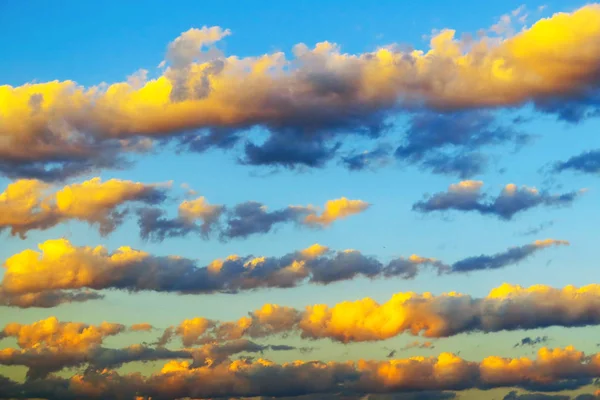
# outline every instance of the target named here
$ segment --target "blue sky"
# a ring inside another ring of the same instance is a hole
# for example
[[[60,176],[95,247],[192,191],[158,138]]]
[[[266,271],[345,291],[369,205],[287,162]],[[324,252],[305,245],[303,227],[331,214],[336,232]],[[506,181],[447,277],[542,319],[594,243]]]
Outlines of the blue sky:
[[[416,164],[408,165],[397,159],[376,170],[351,171],[332,160],[322,168],[243,165],[236,161],[240,155],[233,150],[212,149],[202,153],[178,152],[172,143],[156,142],[153,152],[129,156],[133,163],[125,169],[99,167],[52,183],[58,188],[96,177],[154,183],[173,181],[170,198],[161,205],[173,217],[185,191],[179,186],[185,183],[214,204],[233,205],[255,200],[274,210],[293,205],[322,205],[329,200],[344,197],[366,201],[370,208],[318,230],[295,224],[282,225],[267,233],[223,241],[214,236],[206,241],[196,235],[166,239],[158,243],[142,239],[133,213],[113,232],[103,237],[94,227],[80,221],[66,221],[46,230],[31,230],[23,240],[4,231],[0,251],[1,260],[48,240],[66,237],[76,246],[106,246],[111,252],[120,246],[130,246],[158,256],[176,255],[196,260],[202,266],[231,254],[278,257],[317,243],[335,250],[354,249],[385,262],[416,253],[451,263],[471,256],[490,255],[546,238],[568,240],[571,245],[543,250],[518,263],[501,268],[446,276],[427,271],[412,279],[359,277],[327,285],[304,284],[293,288],[260,289],[236,294],[179,295],[172,293],[106,291],[105,299],[46,308],[1,308],[0,326],[13,322],[28,324],[54,315],[60,320],[98,324],[103,321],[127,324],[146,321],[161,330],[196,316],[233,321],[269,302],[301,309],[310,304],[330,304],[369,297],[383,303],[396,292],[458,292],[481,298],[504,282],[525,286],[540,284],[560,288],[570,284],[581,287],[595,282],[597,258],[595,229],[599,225],[597,176],[570,170],[559,174],[547,172],[549,165],[599,147],[597,119],[591,118],[572,123],[560,120],[555,114],[538,112],[529,102],[489,108],[496,121],[531,136],[531,140],[516,151],[509,141],[475,150],[491,157],[487,169],[467,178],[484,182],[483,191],[496,197],[506,184],[524,185],[555,193],[588,190],[565,207],[533,207],[508,220],[475,212],[418,213],[411,207],[426,195],[446,191],[449,185],[468,179],[449,174],[436,174]],[[109,1],[100,3],[69,1],[57,3],[42,1],[7,1],[0,3],[0,86],[72,80],[85,87],[121,82],[141,68],[148,70],[148,79],[158,79],[164,71],[158,67],[172,41],[188,29],[217,25],[232,32],[214,45],[227,56],[247,57],[282,51],[290,58],[293,46],[301,42],[311,47],[322,40],[340,44],[343,53],[362,54],[393,43],[427,51],[431,34],[445,28],[456,29],[458,38],[464,33],[476,34],[523,4],[519,1],[487,2],[470,1],[454,2],[433,0],[426,2],[295,1],[213,2],[182,1],[141,3]],[[475,362],[489,356],[531,356],[532,348],[512,348],[523,337],[549,336],[548,347],[573,345],[589,354],[597,351],[597,325],[583,328],[553,326],[542,330],[466,334],[435,340],[435,349],[412,349],[396,354],[400,358],[418,355],[434,356],[447,350]],[[337,361],[386,358],[386,348],[399,349],[418,338],[406,334],[382,342],[339,344],[324,338],[310,343],[297,337],[271,340],[300,347],[306,342],[319,348],[308,355],[297,352],[266,352],[264,356],[279,363],[299,358]],[[586,3],[578,1],[549,1],[526,3],[527,25],[558,12],[572,12]],[[411,110],[400,110],[391,116],[395,123],[378,141],[399,144],[410,124]],[[161,334],[155,331],[107,339],[105,345],[119,346],[152,340]],[[376,142],[340,134],[346,148],[371,149]],[[122,371],[155,371],[163,362],[125,365]],[[0,366],[3,375],[21,380],[25,368]],[[0,179],[0,190],[20,178],[5,173]],[[459,398],[485,398],[480,394],[459,393]],[[532,236],[523,233],[541,225],[545,228]],[[523,124],[512,123],[516,115],[529,119]],[[254,134],[269,134],[265,127],[258,126]],[[581,389],[586,393],[594,392],[590,386]],[[572,100],[558,96],[565,104]],[[15,345],[6,338],[6,347]],[[0,136],[3,122],[0,112]]]

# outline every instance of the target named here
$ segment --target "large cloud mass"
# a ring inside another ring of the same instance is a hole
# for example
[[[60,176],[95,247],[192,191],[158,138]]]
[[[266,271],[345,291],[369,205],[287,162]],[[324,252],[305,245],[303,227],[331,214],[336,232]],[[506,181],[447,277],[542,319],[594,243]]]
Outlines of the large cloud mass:
[[[238,320],[223,322],[200,318],[185,320],[180,325],[168,328],[159,342],[166,343],[175,336],[180,336],[185,345],[202,344],[217,340],[230,340],[245,337],[256,338],[289,333],[298,333],[305,338],[327,338],[345,343],[383,340],[405,333],[433,338],[453,336],[463,333],[534,329],[552,326],[574,327],[600,324],[600,285],[594,284],[581,287],[567,286],[561,289],[542,285],[535,285],[528,288],[516,285],[504,284],[482,298],[454,292],[445,293],[437,296],[427,292],[421,294],[412,292],[397,293],[387,302],[381,304],[370,298],[353,301],[346,301],[330,306],[322,304],[311,305],[302,310],[275,304],[266,304],[261,308]]]
[[[383,361],[334,362],[300,361],[278,364],[262,358],[254,361],[243,359],[213,364],[194,365],[189,361],[170,361],[158,372],[146,377],[136,373],[122,375],[111,369],[94,370],[67,378],[55,376],[18,383],[4,378],[0,390],[0,396],[4,398],[99,399],[109,398],[122,399],[141,398],[135,396],[146,396],[155,399],[240,397],[247,396],[268,396],[279,397],[318,394],[352,395],[370,393],[389,393],[407,391],[425,391],[456,390],[473,388],[486,389],[497,387],[542,387],[576,379],[583,381],[600,375],[600,358],[598,354],[587,355],[571,346],[564,348],[540,348],[536,358],[505,358],[493,356],[485,358],[480,362],[467,361],[451,353],[442,353],[436,357],[416,357]]]
[[[430,110],[444,112],[533,103],[540,111],[554,114],[567,121],[575,121],[598,114],[600,5],[590,4],[571,13],[558,13],[512,35],[506,30],[492,29],[495,34],[458,40],[456,30],[444,29],[432,36],[428,50],[406,50],[402,46],[392,45],[362,54],[344,54],[336,44],[322,41],[311,48],[303,44],[295,45],[292,60],[281,52],[249,57],[226,56],[214,46],[232,32],[219,27],[192,29],[183,33],[169,45],[161,77],[148,80],[146,71],[132,75],[128,81],[85,88],[72,81],[59,81],[0,87],[0,171],[6,175],[54,179],[99,167],[114,166],[121,163],[123,154],[148,150],[154,137],[177,137],[182,146],[197,152],[213,147],[229,148],[242,140],[242,133],[254,127],[267,128],[268,136],[263,143],[246,138],[241,163],[259,165],[320,166],[336,155],[343,138],[352,134],[374,139],[389,127],[388,117],[399,110]],[[430,168],[441,172],[455,169],[462,177],[476,172],[481,162],[468,152],[471,143],[492,144],[498,140],[514,138],[506,129],[492,129],[467,140],[459,135],[441,139],[438,143],[466,145],[460,166],[450,163],[447,155],[429,154],[423,159]],[[414,140],[409,132],[409,144],[400,146],[399,154],[412,158],[424,156],[420,150],[422,139]]]

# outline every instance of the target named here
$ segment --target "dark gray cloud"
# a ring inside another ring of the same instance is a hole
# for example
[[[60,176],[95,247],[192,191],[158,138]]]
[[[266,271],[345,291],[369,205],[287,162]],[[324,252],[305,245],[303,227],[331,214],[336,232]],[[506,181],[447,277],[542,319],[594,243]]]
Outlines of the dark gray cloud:
[[[461,179],[469,178],[482,173],[486,170],[488,163],[488,157],[481,153],[470,152],[472,153],[449,154],[437,153],[429,155],[420,162],[422,167],[436,174],[452,176],[456,176]]]
[[[221,238],[244,238],[250,235],[258,233],[267,233],[271,231],[274,226],[278,224],[292,222],[299,223],[301,219],[310,213],[310,210],[304,207],[287,207],[280,210],[268,211],[262,203],[250,201],[235,206],[227,216],[225,226],[221,234]]]
[[[521,233],[522,236],[527,236],[536,235],[543,231],[544,230],[553,226],[554,225],[554,221],[545,221],[547,222],[543,222],[536,226],[528,228],[528,229],[522,232]]]
[[[294,168],[298,166],[302,166],[316,168],[321,168],[325,166],[327,162],[333,159],[340,147],[338,143],[329,145],[316,140],[309,141],[294,137],[287,137],[284,135],[272,135],[266,142],[261,145],[257,145],[251,142],[246,143],[244,149],[244,157],[240,158],[240,163],[245,165],[264,166],[279,166],[287,168]]]
[[[466,258],[456,262],[451,266],[451,272],[468,272],[478,270],[496,269],[511,265],[517,264],[540,250],[550,246],[565,245],[569,243],[565,241],[558,241],[550,240],[537,241],[533,243],[517,247],[513,247],[503,252],[492,255],[484,255]]]
[[[241,134],[238,130],[227,128],[211,128],[198,132],[190,133],[186,135],[182,135],[178,140],[177,151],[182,152],[189,151],[201,153],[212,149],[229,150],[233,149],[237,143],[241,140]]]
[[[110,156],[109,150],[102,150],[108,154],[102,154],[101,157],[86,157],[79,159],[72,155],[63,159],[21,162],[20,160],[12,160],[8,159],[0,160],[0,173],[8,178],[15,179],[25,178],[28,179],[37,179],[48,182],[52,182],[63,181],[70,177],[89,174],[106,169],[118,170],[122,170],[132,165],[132,162],[123,156]]]
[[[521,341],[513,346],[514,348],[518,347],[533,346],[531,347],[536,346],[540,344],[544,344],[548,342],[549,340],[548,336],[538,336],[534,338],[530,337],[526,337],[522,339],[521,340]]]
[[[540,191],[535,188],[524,186],[518,187],[513,184],[506,185],[497,197],[489,199],[489,195],[481,192],[482,181],[463,181],[459,183],[451,185],[446,192],[439,192],[425,197],[425,199],[414,204],[412,210],[424,213],[452,210],[467,212],[477,212],[484,215],[492,215],[504,220],[510,220],[517,214],[539,206],[554,207],[570,205],[581,195],[582,191],[576,191],[559,194],[551,194],[546,191]]]
[[[155,241],[162,241],[167,238],[180,237],[184,237],[191,233],[201,233],[200,227],[193,222],[182,218],[168,218],[165,211],[157,208],[144,207],[137,210],[138,218],[138,225],[140,229],[140,235],[143,239]]]
[[[163,210],[155,208],[143,208],[138,211],[138,222],[141,237],[147,240],[161,241],[167,238],[182,237],[192,234],[199,234],[206,239],[210,238],[212,233],[216,233],[220,239],[225,241],[230,239],[243,238],[256,234],[265,234],[271,232],[276,226],[288,223],[302,224],[302,219],[311,213],[310,209],[302,207],[289,207],[269,212],[264,204],[253,201],[237,204],[231,210],[219,205],[210,218],[205,218],[202,224],[198,225],[195,219],[186,218],[180,215],[174,218],[168,218]]]
[[[341,157],[340,163],[351,171],[368,170],[374,170],[391,162],[391,156],[392,150],[390,145],[381,144],[372,150],[364,151],[355,151]]]
[[[530,382],[521,386],[522,389],[533,392],[545,392],[549,393],[565,391],[570,390],[577,390],[585,386],[591,385],[593,383],[593,379],[589,377],[584,377],[580,378],[568,378],[554,381],[550,382]]]
[[[557,172],[562,172],[568,170],[572,170],[589,174],[596,174],[600,173],[600,150],[590,150],[574,156],[563,162],[557,162],[554,166],[554,170]]]
[[[0,285],[0,306],[24,308],[29,308],[33,307],[40,308],[52,308],[67,303],[76,303],[103,299],[105,295],[94,291],[76,290],[48,290],[34,293],[16,294],[7,293]]]
[[[249,201],[238,204],[231,208],[221,205],[209,205],[204,198],[200,198],[181,203],[177,217],[168,218],[165,212],[160,209],[151,207],[142,208],[138,210],[138,221],[141,237],[148,240],[161,241],[170,237],[181,237],[194,233],[199,234],[205,239],[209,239],[213,233],[223,241],[239,238],[245,238],[252,235],[269,233],[281,225],[292,224],[313,228],[319,228],[327,226],[337,220],[362,212],[368,208],[370,204],[361,200],[349,200],[344,197],[327,201],[320,215],[317,208],[310,206],[289,206],[271,211],[263,204],[255,201]]]
[[[543,113],[549,114],[557,117],[557,119],[572,124],[576,124],[588,119],[600,116],[600,94],[598,91],[598,79],[600,79],[600,71],[596,71],[596,82],[582,92],[574,95],[566,96],[555,96],[538,99],[534,103],[535,109]]]
[[[405,134],[405,143],[397,148],[395,154],[398,159],[406,163],[416,165],[433,173],[457,176],[462,179],[468,178],[483,172],[488,165],[488,157],[478,151],[486,146],[495,146],[511,143],[517,148],[531,140],[531,136],[520,132],[512,127],[498,124],[493,113],[488,111],[476,110],[441,114],[432,112],[424,112],[411,117],[408,128]]]
[[[502,400],[569,400],[572,398],[567,395],[559,395],[539,393],[526,393],[520,394],[516,391],[512,391],[506,395]]]

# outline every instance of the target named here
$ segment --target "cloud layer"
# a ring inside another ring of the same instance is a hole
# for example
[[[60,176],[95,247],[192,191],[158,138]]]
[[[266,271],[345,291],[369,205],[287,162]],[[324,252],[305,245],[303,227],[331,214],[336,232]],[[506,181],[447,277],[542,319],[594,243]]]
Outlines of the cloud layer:
[[[167,328],[158,342],[164,345],[175,337],[180,337],[185,346],[244,338],[259,338],[285,334],[296,333],[305,338],[326,338],[345,343],[383,340],[403,334],[420,335],[431,338],[447,337],[471,332],[492,332],[534,329],[552,326],[575,327],[600,324],[600,285],[594,284],[578,288],[573,286],[554,288],[543,285],[535,285],[527,288],[517,285],[504,284],[492,290],[485,298],[475,298],[469,295],[453,292],[436,295],[429,293],[400,292],[393,295],[391,299],[381,304],[370,298],[353,301],[345,301],[332,306],[321,304],[309,305],[303,310],[269,303],[236,321],[216,321],[200,317],[185,320],[179,325]]]
[[[243,359],[215,364],[194,365],[189,361],[170,361],[158,372],[146,377],[139,374],[121,374],[109,369],[90,371],[84,374],[77,374],[67,379],[55,376],[18,383],[4,378],[0,390],[0,396],[5,398],[94,399],[106,398],[125,399],[148,397],[155,399],[267,396],[279,397],[318,394],[353,395],[371,393],[389,393],[407,391],[424,391],[457,390],[475,388],[551,386],[574,380],[584,381],[600,375],[600,358],[598,354],[587,355],[571,346],[564,348],[540,348],[536,358],[505,358],[493,356],[485,358],[480,362],[467,361],[451,353],[442,353],[436,357],[416,357],[383,361],[334,362],[300,361],[278,364],[262,358],[255,361]]]
[[[293,59],[280,52],[250,57],[225,56],[216,46],[230,31],[220,27],[193,28],[183,33],[169,45],[161,76],[149,80],[147,71],[141,70],[123,82],[86,87],[69,80],[0,87],[0,136],[5,138],[0,145],[0,171],[6,175],[55,179],[100,168],[121,165],[125,154],[148,151],[155,138],[175,138],[183,148],[193,151],[242,146],[240,161],[245,164],[319,167],[337,155],[341,145],[349,137],[378,138],[390,125],[389,118],[399,111],[431,110],[442,113],[485,108],[512,107],[530,103],[538,110],[572,122],[598,114],[598,67],[600,52],[596,45],[600,32],[600,5],[590,4],[571,13],[558,13],[520,31],[492,28],[487,35],[458,39],[456,30],[444,29],[432,36],[427,50],[414,50],[395,44],[360,54],[343,53],[335,43],[321,42],[310,48],[302,43],[293,47]],[[420,132],[416,139],[409,130],[406,144],[401,144],[397,153],[409,159],[423,160],[425,166],[439,172],[455,170],[459,175],[466,176],[477,172],[482,163],[468,150],[477,144],[490,144],[515,138],[509,130],[492,128],[471,134],[467,123],[465,133],[440,135],[437,144],[460,145],[460,163],[452,163],[447,153],[423,155],[421,144],[436,141],[428,132]],[[265,141],[256,141],[246,132],[255,127],[267,129]]]
[[[167,292],[185,294],[234,293],[262,288],[290,288],[306,283],[325,285],[358,277],[412,279],[424,269],[432,269],[439,274],[460,273],[484,269],[499,268],[520,262],[539,250],[553,246],[568,245],[566,241],[550,239],[539,241],[490,256],[469,257],[451,264],[446,264],[438,260],[413,254],[406,258],[396,258],[385,264],[375,258],[353,250],[333,251],[319,244],[279,257],[263,257],[231,255],[224,259],[217,259],[205,266],[198,266],[195,261],[177,256],[154,256],[146,252],[124,246],[111,253],[104,247],[76,246],[66,239],[56,239],[38,245],[40,251],[26,250],[12,256],[4,262],[5,273],[0,286],[0,303],[20,307],[50,307],[70,300],[83,301],[94,298],[92,290],[117,289],[134,292],[143,291]]]

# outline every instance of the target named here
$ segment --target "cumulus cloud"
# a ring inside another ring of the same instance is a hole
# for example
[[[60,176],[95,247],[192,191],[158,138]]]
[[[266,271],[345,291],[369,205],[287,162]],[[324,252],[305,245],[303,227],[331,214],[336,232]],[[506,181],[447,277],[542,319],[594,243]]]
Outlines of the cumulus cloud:
[[[154,208],[144,208],[139,210],[139,218],[138,222],[143,238],[155,241],[161,241],[168,237],[178,237],[185,236],[191,233],[200,233],[204,238],[208,238],[212,232],[217,232],[221,240],[244,238],[256,234],[265,234],[270,232],[280,225],[291,223],[316,228],[329,226],[335,221],[360,213],[369,208],[370,204],[361,200],[351,200],[344,197],[327,201],[322,209],[311,205],[307,206],[292,205],[278,210],[270,211],[264,204],[254,201],[248,201],[237,205],[230,209],[222,205],[210,205],[204,197],[200,197],[194,200],[186,200],[180,204],[177,218],[168,218],[164,216],[164,211]]]
[[[470,332],[492,332],[534,329],[552,326],[575,327],[599,324],[600,285],[594,284],[578,288],[569,285],[561,289],[542,285],[535,285],[528,288],[515,285],[504,284],[489,293],[486,297],[478,298],[454,292],[446,293],[436,296],[428,292],[421,294],[411,292],[394,294],[390,300],[381,304],[370,298],[353,301],[346,301],[330,306],[322,304],[309,305],[303,310],[269,303],[236,321],[220,321],[198,318],[183,321],[180,325],[168,328],[158,342],[163,345],[175,337],[180,337],[185,345],[202,344],[214,341],[232,340],[244,337],[255,338],[294,333],[298,333],[304,338],[327,338],[345,343],[384,340],[406,333],[431,338],[447,337]]]
[[[47,307],[70,301],[83,301],[96,298],[91,290],[114,289],[133,291],[150,291],[186,294],[232,293],[263,288],[286,288],[298,286],[306,283],[326,285],[359,277],[414,279],[423,269],[431,269],[439,274],[462,273],[477,270],[499,268],[520,262],[539,250],[552,246],[567,245],[569,242],[551,239],[540,240],[528,245],[511,248],[504,252],[489,256],[469,257],[451,264],[446,264],[439,260],[414,254],[408,257],[398,257],[385,264],[373,257],[354,250],[334,251],[320,244],[279,257],[264,257],[231,255],[224,259],[217,259],[205,266],[198,266],[196,261],[178,256],[154,256],[146,252],[123,246],[111,253],[105,247],[76,246],[66,239],[47,240],[38,245],[39,251],[25,250],[10,257],[4,263],[5,272],[0,287],[0,299],[6,305],[21,307]],[[320,218],[328,218],[325,211]]]
[[[490,33],[458,40],[456,30],[444,29],[432,36],[427,49],[418,50],[392,45],[361,54],[345,54],[335,43],[321,42],[310,48],[302,43],[294,46],[292,59],[280,52],[248,57],[226,55],[216,47],[231,31],[220,27],[193,28],[183,33],[168,46],[161,75],[151,80],[141,71],[123,82],[84,87],[70,80],[0,86],[0,134],[4,139],[0,145],[0,171],[6,175],[50,179],[89,171],[97,167],[118,166],[131,151],[147,151],[155,138],[174,138],[193,151],[204,151],[212,147],[229,148],[244,141],[240,162],[253,165],[298,166],[319,167],[337,155],[343,142],[349,143],[356,136],[377,140],[390,126],[389,120],[399,111],[444,113],[532,104],[539,110],[572,122],[598,114],[598,65],[600,54],[595,44],[600,36],[600,5],[591,4],[569,13],[557,13],[515,33],[506,19],[494,25]],[[465,176],[476,173],[484,161],[461,153],[462,165],[448,163],[450,159],[446,154],[426,161],[423,167]],[[447,132],[448,137],[437,143],[470,147],[483,138]],[[506,136],[504,131],[491,129],[483,136],[487,146]],[[267,138],[262,142],[254,141],[248,132],[257,127],[267,130]],[[409,149],[420,143],[409,134]]]
[[[113,336],[123,332],[126,328],[124,325],[105,322],[99,325],[91,325],[73,322],[61,322],[55,317],[49,317],[49,318],[27,325],[16,323],[8,323],[0,333],[0,338],[12,337],[16,338],[19,347],[26,349],[36,348],[42,346],[55,347],[66,350],[71,349],[79,350],[83,349],[87,349],[94,345],[102,344],[103,339],[109,336]]]
[[[98,370],[65,378],[55,376],[19,383],[3,378],[3,383],[0,387],[0,396],[7,398],[28,398],[35,397],[68,399],[131,398],[150,397],[154,399],[244,397],[256,396],[279,397],[306,395],[386,393],[455,390],[476,388],[481,389],[549,384],[566,380],[591,378],[600,375],[600,359],[598,354],[587,355],[571,346],[564,348],[540,348],[536,358],[505,358],[494,356],[484,358],[481,362],[467,361],[451,353],[443,353],[435,357],[416,357],[383,361],[332,362],[300,361],[278,364],[262,358],[255,361],[243,359],[221,363],[195,366],[189,361],[168,361],[161,371],[145,377],[140,374],[120,374],[111,369]]]
[[[477,212],[484,215],[492,215],[504,220],[510,220],[517,214],[539,206],[569,206],[582,194],[583,190],[559,194],[551,194],[544,191],[540,191],[534,187],[523,186],[519,187],[514,184],[507,184],[502,190],[499,195],[492,199],[488,199],[489,195],[482,193],[481,189],[483,185],[482,181],[465,180],[449,186],[447,192],[439,192],[429,196],[413,205],[413,210],[424,213],[453,210],[465,212]]]
[[[158,204],[165,200],[166,196],[164,185],[148,184],[124,180],[112,179],[103,182],[99,177],[84,182],[67,185],[57,190],[53,187],[38,180],[18,180],[9,184],[5,190],[0,195],[0,231],[10,230],[11,235],[24,238],[29,231],[48,229],[66,221],[75,220],[86,222],[91,225],[98,226],[100,233],[107,234],[114,230],[122,221],[128,209],[122,208],[129,203]]]
[[[563,162],[557,162],[554,166],[554,170],[557,172],[561,172],[569,170],[590,174],[596,174],[600,173],[600,150],[590,150],[574,156]]]

